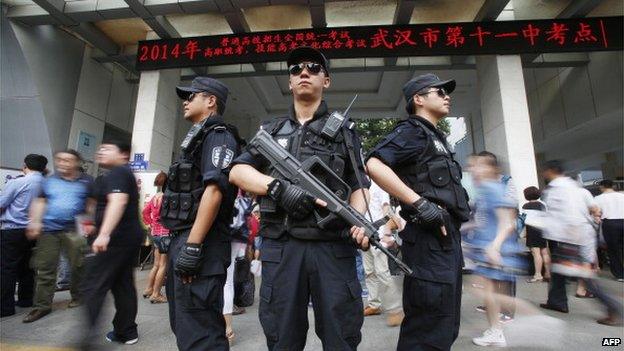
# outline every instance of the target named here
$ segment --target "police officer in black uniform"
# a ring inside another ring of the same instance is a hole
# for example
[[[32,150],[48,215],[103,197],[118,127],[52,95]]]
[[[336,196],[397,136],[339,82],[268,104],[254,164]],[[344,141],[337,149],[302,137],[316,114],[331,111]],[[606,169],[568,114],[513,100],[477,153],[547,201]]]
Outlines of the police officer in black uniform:
[[[218,80],[206,77],[196,77],[190,87],[176,87],[177,94],[183,100],[184,118],[194,123],[183,141],[179,160],[170,167],[161,209],[161,221],[171,232],[169,271],[166,286],[171,327],[177,339],[178,349],[187,351],[230,350],[225,333],[225,324],[222,312],[223,306],[223,290],[226,278],[226,270],[230,262],[229,225],[232,219],[232,211],[237,189],[228,182],[229,166],[234,158],[240,154],[241,141],[235,128],[225,124],[222,116],[227,98],[228,88]]]
[[[448,350],[458,335],[460,317],[462,253],[460,243],[460,223],[468,219],[469,211],[466,192],[461,185],[461,168],[455,160],[443,133],[435,126],[449,113],[450,95],[456,84],[454,80],[443,81],[433,74],[425,74],[410,80],[403,88],[407,104],[406,108],[410,116],[403,121],[370,152],[367,162],[368,173],[380,187],[401,201],[402,214],[409,222],[401,234],[403,241],[402,252],[404,260],[414,271],[414,275],[404,278],[403,305],[406,316],[401,326],[397,350]]]
[[[304,350],[308,327],[308,304],[311,299],[315,315],[315,330],[326,350],[355,350],[362,339],[360,329],[363,322],[363,306],[361,298],[361,287],[356,275],[355,257],[358,249],[348,235],[349,228],[343,221],[337,220],[321,229],[312,211],[322,211],[323,202],[285,179],[280,179],[265,159],[246,152],[235,160],[229,180],[245,191],[260,195],[261,227],[259,234],[264,238],[261,249],[262,273],[259,314],[269,350]],[[369,182],[364,173],[359,138],[353,130],[343,127],[333,138],[321,133],[330,116],[322,94],[330,85],[327,61],[319,51],[309,47],[299,47],[290,53],[287,60],[289,68],[289,86],[295,100],[288,115],[270,120],[260,127],[273,136],[275,140],[299,160],[304,161],[315,154],[348,184],[352,193],[347,200],[348,190],[341,189],[337,182],[328,180],[322,172],[311,171],[359,211],[363,213],[367,205],[363,197],[368,195]],[[368,240],[359,245],[367,250]],[[350,229],[361,234],[362,229]]]

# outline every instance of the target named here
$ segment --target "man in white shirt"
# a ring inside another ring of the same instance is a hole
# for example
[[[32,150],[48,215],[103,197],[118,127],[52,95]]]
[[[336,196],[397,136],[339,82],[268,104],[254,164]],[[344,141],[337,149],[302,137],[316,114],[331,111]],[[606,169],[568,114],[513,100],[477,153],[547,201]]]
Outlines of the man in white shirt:
[[[387,323],[390,326],[398,326],[402,322],[403,316],[401,298],[401,290],[390,274],[387,257],[379,250],[375,248],[362,252],[363,263],[366,276],[366,285],[369,291],[368,304],[364,310],[364,315],[368,316],[381,314],[382,310],[382,297],[385,293],[386,298],[383,302],[384,309],[388,312]],[[369,207],[373,221],[379,220],[390,211],[390,199],[388,193],[382,190],[378,185],[371,181],[371,186],[369,190],[371,197]],[[380,228],[378,232],[381,241],[384,246],[388,247],[396,244],[391,231],[392,222],[400,221],[399,215],[394,215],[388,223]],[[398,224],[397,226],[400,231],[405,224]]]
[[[602,194],[596,197],[595,201],[600,208],[601,212],[601,223],[603,236],[605,240],[610,261],[610,269],[615,278],[619,281],[624,281],[623,253],[624,249],[624,194],[616,192],[613,188],[613,182],[610,180],[603,180],[599,183]]]
[[[607,317],[597,320],[599,324],[614,326],[622,325],[621,304],[602,291],[593,275],[590,266],[595,260],[595,233],[593,217],[598,210],[593,198],[589,192],[572,179],[564,175],[563,167],[561,161],[548,161],[543,168],[543,175],[549,183],[542,198],[545,202],[550,222],[543,235],[549,240],[549,245],[553,254],[553,265],[547,303],[539,305],[543,308],[568,314],[568,307],[566,291],[566,280],[568,276],[581,278],[585,281],[587,290],[594,295],[607,309]]]

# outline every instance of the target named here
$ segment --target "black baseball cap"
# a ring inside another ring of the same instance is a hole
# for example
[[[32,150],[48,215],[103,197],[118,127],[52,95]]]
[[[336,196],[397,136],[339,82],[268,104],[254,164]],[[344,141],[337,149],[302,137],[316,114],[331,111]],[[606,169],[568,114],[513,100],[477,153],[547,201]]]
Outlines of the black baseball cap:
[[[294,49],[288,54],[287,61],[287,66],[290,67],[291,65],[299,63],[303,61],[308,61],[320,64],[323,68],[327,75],[329,76],[328,66],[328,62],[325,56],[318,50],[314,48],[307,46],[301,46]]]
[[[225,105],[227,98],[229,90],[227,86],[220,81],[214,78],[206,77],[199,76],[199,77],[194,78],[190,86],[186,87],[181,86],[177,86],[176,89],[177,95],[182,99],[187,99],[190,94],[194,93],[205,92],[214,95]]]
[[[426,88],[433,87],[441,87],[445,89],[448,94],[452,93],[456,87],[456,83],[454,79],[446,80],[442,80],[434,74],[428,73],[414,78],[407,82],[403,87],[403,91],[405,99],[407,104],[406,109],[409,113],[413,113],[413,109],[411,101],[414,95],[422,90]]]

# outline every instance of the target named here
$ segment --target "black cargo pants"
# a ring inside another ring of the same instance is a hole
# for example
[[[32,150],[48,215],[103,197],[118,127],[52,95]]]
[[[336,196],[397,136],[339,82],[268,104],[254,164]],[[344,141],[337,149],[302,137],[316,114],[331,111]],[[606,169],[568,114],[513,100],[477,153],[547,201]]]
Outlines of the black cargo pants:
[[[229,350],[229,344],[225,334],[225,322],[223,316],[223,308],[224,300],[223,291],[226,278],[226,270],[230,262],[230,241],[208,240],[203,244],[204,258],[199,275],[189,284],[183,284],[181,278],[175,274],[174,269],[181,248],[188,238],[189,230],[179,233],[172,233],[172,239],[169,250],[168,274],[166,285],[166,290],[169,307],[169,315],[171,328],[176,337],[178,349],[182,351],[216,351]]]
[[[261,250],[262,272],[262,282],[260,290],[260,305],[259,309],[260,321],[266,337],[268,350],[304,350],[308,328],[308,304],[311,300],[315,316],[315,332],[321,340],[324,350],[355,350],[361,340],[361,327],[363,323],[363,305],[361,297],[361,287],[356,275],[355,258],[357,251],[353,243],[345,241],[318,241],[302,240],[286,235],[279,239],[264,238]]]
[[[404,240],[402,248],[403,257],[405,261],[414,271],[413,276],[405,276],[403,290],[403,304],[405,315],[401,328],[397,349],[398,351],[449,350],[459,334],[462,290],[462,272],[463,258],[461,250],[459,227],[460,223],[447,215],[445,221],[447,236],[442,236],[439,230],[423,227],[413,223],[408,223],[405,230],[401,232],[401,236]]]

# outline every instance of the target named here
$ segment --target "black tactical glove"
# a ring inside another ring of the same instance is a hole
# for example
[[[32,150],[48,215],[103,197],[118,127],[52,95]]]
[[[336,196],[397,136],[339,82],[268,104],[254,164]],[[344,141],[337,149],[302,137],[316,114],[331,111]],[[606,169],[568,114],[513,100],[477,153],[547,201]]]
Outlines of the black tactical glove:
[[[175,273],[179,275],[190,276],[194,276],[198,273],[203,256],[202,244],[186,243],[182,247],[179,255],[176,261],[175,266]]]
[[[295,219],[302,219],[311,214],[315,207],[315,198],[305,190],[284,180],[274,179],[268,186],[267,196],[268,196],[279,204],[289,215]]]
[[[403,207],[401,215],[409,220],[433,227],[438,226],[438,227],[444,225],[443,210],[435,204],[423,197],[421,198],[410,205],[408,205]]]

